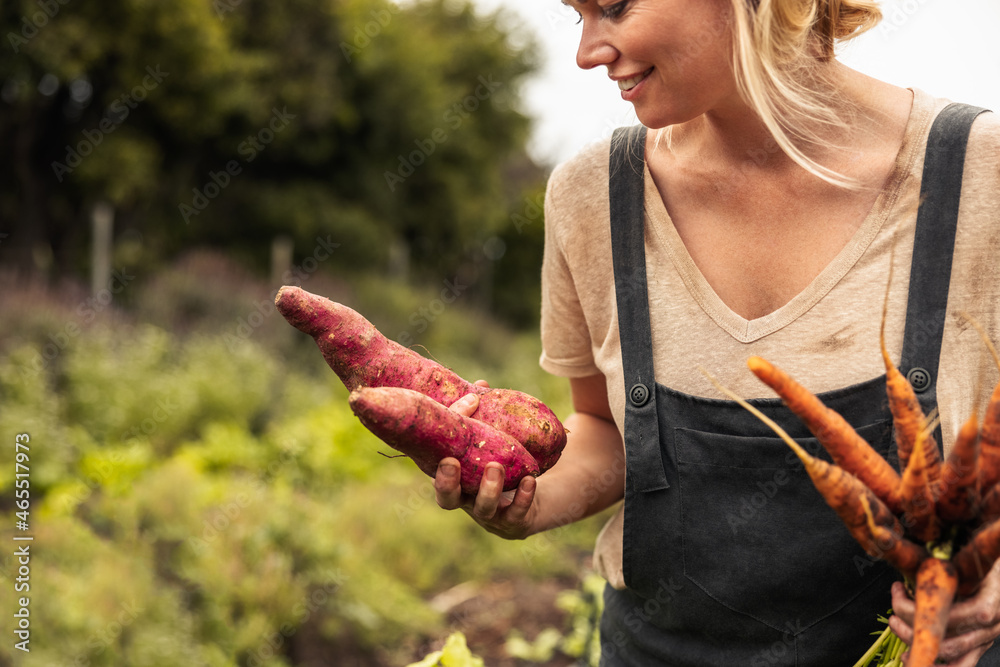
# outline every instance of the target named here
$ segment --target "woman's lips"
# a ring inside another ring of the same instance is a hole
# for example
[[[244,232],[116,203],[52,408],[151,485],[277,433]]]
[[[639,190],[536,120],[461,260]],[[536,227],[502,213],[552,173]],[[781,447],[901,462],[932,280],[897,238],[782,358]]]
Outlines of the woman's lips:
[[[651,73],[653,68],[650,68],[639,75],[631,78],[619,80],[618,83],[619,88],[624,92],[631,90],[641,82]]]

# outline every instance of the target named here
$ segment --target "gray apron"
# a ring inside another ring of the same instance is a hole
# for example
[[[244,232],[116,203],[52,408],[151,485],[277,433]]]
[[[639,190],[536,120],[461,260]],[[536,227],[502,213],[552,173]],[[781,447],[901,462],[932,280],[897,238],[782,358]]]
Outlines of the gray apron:
[[[644,127],[617,130],[612,140],[610,196],[613,258],[626,393],[625,442],[627,464],[624,519],[624,591],[607,587],[601,627],[602,665],[667,665],[679,667],[843,667],[853,664],[875,639],[869,633],[879,629],[876,616],[890,611],[890,585],[898,576],[889,566],[866,555],[815,489],[796,456],[767,427],[734,402],[687,395],[654,382],[645,262],[643,198]],[[966,141],[973,119],[984,110],[954,104],[941,112],[932,127],[923,177],[900,368],[913,382],[926,412],[936,405],[935,383],[946,310]],[[841,413],[876,450],[899,468],[883,376],[819,395],[825,404]],[[814,455],[830,458],[797,418],[776,398],[751,401]],[[1000,666],[999,649],[992,649],[979,664]]]

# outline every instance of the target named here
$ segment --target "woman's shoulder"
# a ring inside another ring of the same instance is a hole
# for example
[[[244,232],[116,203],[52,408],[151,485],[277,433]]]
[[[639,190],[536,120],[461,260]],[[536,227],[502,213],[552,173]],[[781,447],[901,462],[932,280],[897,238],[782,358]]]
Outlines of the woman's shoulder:
[[[572,157],[558,164],[550,174],[546,196],[546,223],[564,234],[575,230],[592,230],[594,225],[606,226],[609,213],[609,165],[612,136],[609,134],[583,147]]]
[[[558,164],[553,170],[549,178],[548,186],[549,196],[561,200],[568,194],[573,200],[585,193],[591,195],[600,193],[607,198],[607,187],[600,188],[599,184],[607,185],[609,169],[608,164],[611,138],[609,136],[593,142],[585,146],[572,157]]]
[[[963,187],[963,198],[967,194],[973,194],[978,197],[988,193],[989,197],[995,201],[995,194],[1000,186],[1000,113],[987,108],[985,113],[978,115],[973,122],[966,147],[965,166],[965,183]],[[943,110],[958,101],[947,97],[935,96],[914,88],[914,112],[918,122],[910,122],[914,149],[927,150],[930,132],[934,121],[938,119]],[[913,173],[919,178],[919,170]]]
[[[1000,202],[1000,139],[1000,110],[987,110],[975,118],[968,138],[965,161],[965,184],[962,197],[971,196],[977,201],[987,202],[994,211]],[[940,108],[949,105],[951,100],[938,100]]]
[[[978,116],[973,124],[969,139],[969,149],[976,149],[980,147],[987,149],[993,148],[991,152],[994,158],[1000,157],[996,153],[996,147],[1000,145],[1000,110],[986,108],[984,113]],[[962,100],[956,100],[945,97],[933,97],[926,93],[915,89],[915,94],[924,97],[926,103],[932,110],[935,117],[947,107],[957,102],[966,103]],[[979,107],[975,104],[969,105],[973,107]]]
[[[987,112],[978,116],[974,123],[970,134],[969,145],[970,157],[977,160],[981,159],[989,161],[1000,168],[1000,110],[987,110]]]

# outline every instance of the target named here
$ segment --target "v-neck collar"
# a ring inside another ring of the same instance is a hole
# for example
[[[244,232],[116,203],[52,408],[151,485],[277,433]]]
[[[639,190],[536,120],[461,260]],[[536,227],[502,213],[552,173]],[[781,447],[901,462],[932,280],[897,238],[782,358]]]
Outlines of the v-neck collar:
[[[919,90],[913,88],[913,100],[902,143],[890,175],[865,219],[850,240],[831,262],[798,294],[777,310],[758,318],[747,320],[728,307],[713,289],[690,255],[672,221],[646,164],[644,168],[644,195],[648,227],[658,243],[665,247],[677,271],[691,295],[708,316],[721,328],[741,343],[750,343],[785,327],[810,310],[841,280],[862,256],[879,233],[898,199],[905,181],[912,172],[914,161],[921,152],[917,149],[929,128],[934,100]]]

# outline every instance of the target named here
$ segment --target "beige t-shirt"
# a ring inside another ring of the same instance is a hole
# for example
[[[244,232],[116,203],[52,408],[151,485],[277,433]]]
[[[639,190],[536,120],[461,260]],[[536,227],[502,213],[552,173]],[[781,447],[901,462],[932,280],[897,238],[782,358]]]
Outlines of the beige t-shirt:
[[[745,398],[774,396],[746,367],[746,358],[757,354],[777,364],[816,394],[871,379],[885,372],[879,349],[879,326],[892,249],[896,245],[886,328],[888,350],[898,362],[902,346],[907,289],[924,152],[931,122],[948,101],[916,91],[903,143],[887,186],[851,240],[803,292],[774,312],[754,320],[745,320],[722,303],[696,266],[673,225],[647,168],[645,175],[645,243],[655,378],[661,385],[696,396],[722,398],[698,368],[704,368]],[[625,397],[609,227],[608,172],[609,140],[604,140],[556,168],[549,181],[545,209],[546,241],[542,275],[541,366],[553,374],[569,377],[605,375],[610,404],[619,433],[623,430]],[[957,315],[961,310],[975,317],[1000,345],[1000,273],[995,266],[1000,255],[1000,115],[987,113],[976,120],[968,147],[937,393],[946,451],[976,402],[982,407],[999,375],[976,331]],[[598,571],[614,585],[622,588],[622,508],[599,535],[594,561]]]

